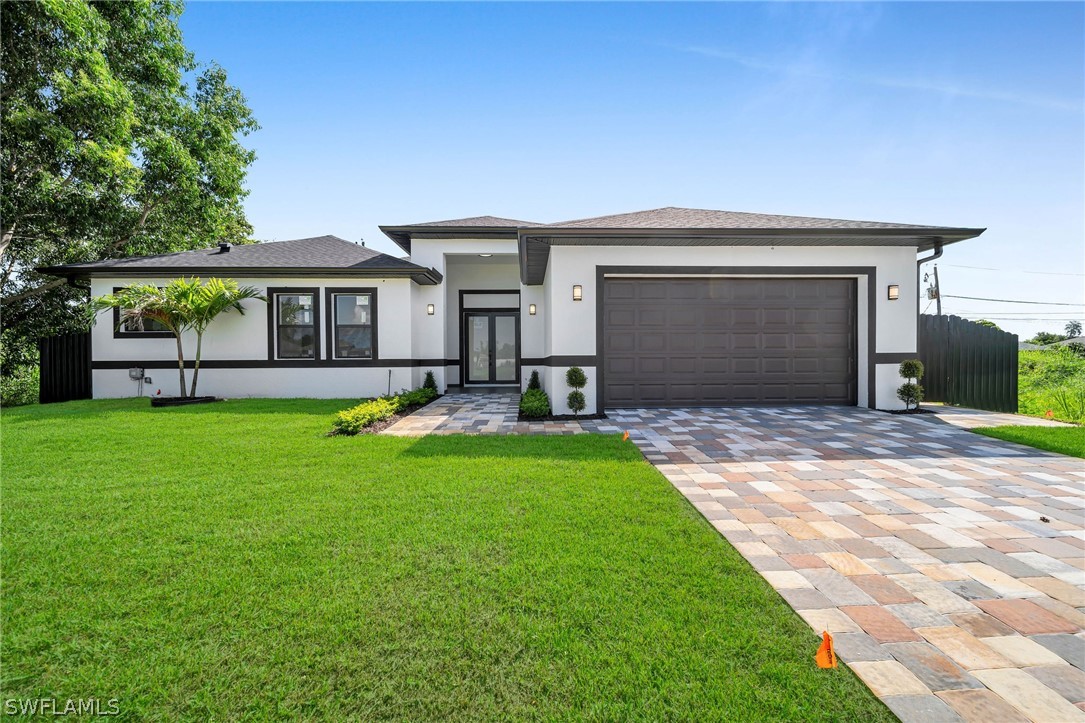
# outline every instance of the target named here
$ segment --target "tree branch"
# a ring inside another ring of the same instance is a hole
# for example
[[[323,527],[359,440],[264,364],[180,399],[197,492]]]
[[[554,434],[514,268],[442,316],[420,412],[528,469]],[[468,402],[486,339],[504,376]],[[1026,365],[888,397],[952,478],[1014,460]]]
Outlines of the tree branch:
[[[45,283],[40,286],[0,299],[0,305],[7,306],[18,301],[37,296],[47,291],[57,288],[66,284],[67,278],[58,278]]]

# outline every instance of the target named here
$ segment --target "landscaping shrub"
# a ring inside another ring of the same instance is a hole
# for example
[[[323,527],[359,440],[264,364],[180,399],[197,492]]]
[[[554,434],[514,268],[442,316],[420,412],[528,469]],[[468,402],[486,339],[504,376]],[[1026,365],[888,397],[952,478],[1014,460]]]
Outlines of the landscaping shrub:
[[[542,418],[550,415],[551,409],[550,401],[548,395],[542,390],[538,388],[529,388],[521,397],[519,408],[522,415],[529,418]]]
[[[411,406],[420,406],[426,404],[434,399],[438,396],[436,390],[424,387],[414,390],[401,392],[398,394],[387,398],[397,405],[397,412]]]
[[[39,385],[39,368],[35,365],[28,365],[14,368],[10,374],[0,376],[0,406],[9,407],[33,404],[38,401]]]
[[[587,377],[584,371],[579,367],[574,366],[568,369],[566,375],[566,382],[573,390],[567,395],[567,405],[574,412],[574,416],[578,416],[580,412],[586,408],[586,398],[581,390],[587,383]]]
[[[923,363],[917,359],[909,359],[901,362],[899,369],[899,375],[908,380],[897,389],[897,397],[906,404],[906,409],[918,408],[924,396],[924,389],[919,383],[925,371]]]
[[[424,389],[430,389],[437,393],[437,385],[435,379],[434,374],[432,370],[427,370],[426,372],[424,381],[422,387]]]
[[[1020,351],[1018,368],[1019,413],[1045,417],[1050,410],[1052,417],[1063,421],[1085,423],[1085,359],[1067,346],[1054,346],[1046,349]]]
[[[350,409],[338,413],[333,424],[334,433],[350,435],[356,434],[366,427],[393,416],[398,410],[395,402],[385,398],[378,398],[358,405]]]
[[[347,410],[338,413],[333,423],[333,434],[354,435],[371,425],[387,419],[409,407],[427,404],[438,396],[437,390],[423,387],[409,391],[404,391],[394,395],[369,400]]]
[[[530,376],[528,386],[528,390],[541,390],[541,384],[538,371],[537,370],[533,370]]]

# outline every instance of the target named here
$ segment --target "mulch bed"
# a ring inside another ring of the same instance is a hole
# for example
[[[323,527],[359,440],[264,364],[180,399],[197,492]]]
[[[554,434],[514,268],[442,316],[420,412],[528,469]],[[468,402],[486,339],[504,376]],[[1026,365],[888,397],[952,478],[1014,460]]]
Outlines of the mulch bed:
[[[151,407],[164,407],[185,406],[223,401],[222,399],[212,396],[184,397],[167,397],[155,396],[150,398]]]
[[[919,407],[921,408],[906,410],[888,410],[890,414],[899,415],[929,414],[936,414],[936,411],[932,409]]]
[[[522,413],[518,413],[517,422],[556,422],[579,421],[602,420],[609,418],[603,413],[577,416],[573,415],[550,415],[543,417],[525,417]]]

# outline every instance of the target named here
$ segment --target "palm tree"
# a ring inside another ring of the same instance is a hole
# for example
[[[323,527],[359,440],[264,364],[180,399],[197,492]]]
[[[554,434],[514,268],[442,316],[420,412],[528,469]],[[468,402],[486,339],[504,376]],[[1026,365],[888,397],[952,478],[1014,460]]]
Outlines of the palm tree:
[[[244,314],[243,300],[253,298],[268,301],[254,286],[239,287],[235,280],[211,278],[203,285],[199,278],[178,278],[161,287],[150,284],[131,284],[112,294],[102,296],[93,300],[92,307],[95,313],[115,307],[119,308],[121,324],[132,322],[139,329],[148,320],[158,322],[174,335],[177,347],[180,388],[180,397],[195,396],[200,363],[203,333],[216,316],[232,309]],[[194,330],[197,338],[196,355],[191,391],[187,393],[182,340],[182,332]]]
[[[245,311],[241,301],[253,298],[267,302],[267,298],[256,288],[250,286],[240,287],[236,281],[229,279],[210,278],[207,283],[194,291],[191,307],[192,314],[191,319],[197,340],[194,369],[190,396],[195,397],[201,358],[202,337],[209,324],[220,314],[234,310],[243,315]]]

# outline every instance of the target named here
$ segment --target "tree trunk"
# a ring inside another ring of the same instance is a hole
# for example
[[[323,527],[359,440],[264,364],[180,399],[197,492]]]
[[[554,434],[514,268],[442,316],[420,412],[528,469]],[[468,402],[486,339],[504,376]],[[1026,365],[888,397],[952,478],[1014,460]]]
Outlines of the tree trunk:
[[[178,357],[180,388],[180,395],[182,398],[186,396],[186,381],[184,365],[183,349],[180,331],[175,334],[176,338]]]
[[[14,223],[2,230],[2,236],[0,236],[0,259],[2,259],[6,252],[14,235],[15,225]]]
[[[201,355],[202,337],[203,332],[201,330],[197,332],[197,340],[194,370],[190,396],[195,398],[196,394],[198,377],[200,366]]]

